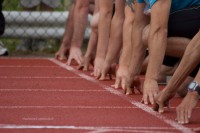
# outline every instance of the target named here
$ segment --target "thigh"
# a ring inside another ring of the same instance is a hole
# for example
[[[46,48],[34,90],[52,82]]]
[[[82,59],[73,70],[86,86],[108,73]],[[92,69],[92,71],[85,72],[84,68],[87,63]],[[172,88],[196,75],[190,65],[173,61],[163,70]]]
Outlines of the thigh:
[[[168,37],[185,37],[191,39],[192,39],[199,30],[200,26],[200,6],[196,6],[198,7],[193,7],[185,9],[175,12],[171,14],[170,14],[169,18],[168,29]]]

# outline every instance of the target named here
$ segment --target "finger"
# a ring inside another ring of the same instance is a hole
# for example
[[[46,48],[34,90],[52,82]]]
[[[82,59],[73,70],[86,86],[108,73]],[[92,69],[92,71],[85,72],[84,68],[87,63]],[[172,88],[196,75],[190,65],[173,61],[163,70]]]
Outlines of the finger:
[[[56,60],[57,59],[59,59],[59,54],[57,52],[55,55]]]
[[[193,109],[189,109],[187,113],[187,118],[190,119],[191,118],[192,110]]]
[[[86,61],[84,64],[84,68],[83,69],[84,71],[88,71],[89,69],[89,62]]]
[[[145,103],[147,106],[148,102],[148,98],[147,94],[143,94],[144,105]]]
[[[186,109],[184,113],[184,124],[185,124],[189,123],[188,116],[188,110]]]
[[[80,57],[75,57],[75,61],[80,65],[82,61],[78,58]]]
[[[121,83],[121,85],[123,90],[127,89],[126,88],[126,81],[123,77]],[[127,87],[130,87],[128,84]]]
[[[126,95],[130,95],[134,93],[133,92],[131,88],[129,87],[127,87],[126,90]]]
[[[120,82],[120,78],[118,77],[117,76],[114,86],[115,89],[119,88]]]
[[[105,73],[101,73],[101,75],[99,79],[99,80],[103,81],[101,80],[105,80],[106,76],[105,77]]]
[[[178,123],[180,123],[180,108],[179,105],[176,109],[176,113],[177,115],[176,120],[177,118]]]
[[[71,63],[72,58],[70,56],[67,62],[67,65],[70,65]]]
[[[182,124],[184,123],[184,109],[183,109],[181,110],[180,111],[180,122],[179,120],[180,124]]]
[[[83,61],[83,57],[81,55],[77,57],[77,58],[79,62],[80,65]]]
[[[150,93],[149,96],[149,100],[152,105],[154,104],[154,97],[152,93]]]
[[[159,111],[159,113],[163,113],[164,111],[164,105],[162,103],[158,103],[159,107],[158,113]]]

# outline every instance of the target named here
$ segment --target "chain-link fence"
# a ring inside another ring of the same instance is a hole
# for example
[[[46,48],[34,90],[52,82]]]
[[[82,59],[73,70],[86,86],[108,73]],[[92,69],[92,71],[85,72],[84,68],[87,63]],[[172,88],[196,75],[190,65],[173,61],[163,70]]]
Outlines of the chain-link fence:
[[[10,38],[61,38],[64,32],[64,28],[68,13],[65,9],[67,9],[63,7],[68,7],[70,3],[69,0],[17,0],[4,0],[3,7],[3,13],[5,17],[6,21],[6,28],[3,37]],[[40,4],[40,1],[44,1],[42,2]]]
[[[53,42],[54,47],[56,44],[56,47],[53,52],[57,51],[65,30],[66,21],[68,16],[68,10],[71,5],[73,0],[4,0],[3,5],[3,12],[6,22],[5,32],[1,38],[1,40],[11,52],[18,50],[27,51],[25,50],[34,51],[38,51],[42,45],[48,46]],[[90,29],[88,27],[86,31],[85,37],[88,38],[90,33]]]

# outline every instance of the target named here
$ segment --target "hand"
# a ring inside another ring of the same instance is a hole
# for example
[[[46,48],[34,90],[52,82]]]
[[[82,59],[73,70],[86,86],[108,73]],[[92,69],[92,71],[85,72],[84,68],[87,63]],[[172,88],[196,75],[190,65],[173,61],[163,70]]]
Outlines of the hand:
[[[92,75],[93,75],[97,78],[100,78],[101,74],[102,66],[103,68],[104,59],[102,58],[97,58],[99,57],[95,58],[94,67],[94,69]]]
[[[135,79],[134,77],[132,81],[128,71],[128,67],[119,67],[119,69],[117,71],[116,80],[114,85],[111,86],[115,88],[116,88],[116,89],[120,87],[121,85],[122,89],[124,89],[126,95],[129,95],[135,93],[134,90],[135,89],[136,89],[141,93],[142,84],[139,78],[139,77],[136,76]]]
[[[142,101],[144,104],[149,104],[149,102],[152,104],[156,103],[155,102],[155,98],[156,98],[159,91],[159,87],[157,81],[153,79],[145,79],[144,84],[144,86],[143,91],[144,89]]]
[[[196,92],[188,92],[186,96],[178,107],[176,108],[177,118],[178,123],[183,124],[185,124],[189,123],[189,119],[191,118],[192,111],[196,106],[198,102],[198,93]]]
[[[116,89],[118,89],[120,86],[121,83],[121,87],[124,88],[125,88],[126,81],[128,74],[128,67],[119,67],[116,73],[116,77],[115,84],[111,86],[114,87]]]
[[[80,65],[83,60],[83,57],[81,49],[78,47],[71,47],[70,50],[70,54],[68,59],[67,64],[70,65],[72,60],[75,59],[76,62]]]
[[[163,89],[158,95],[155,99],[155,103],[153,107],[154,110],[160,112],[158,113],[163,113],[164,111],[164,107],[169,107],[169,100],[174,97],[176,93],[174,93],[167,91],[169,90],[167,87]]]
[[[81,66],[80,64],[78,68],[79,70],[88,71],[89,69],[90,63],[93,67],[94,65],[94,61],[93,57],[86,57],[86,55],[83,59],[83,63],[82,61]]]
[[[99,80],[105,80],[107,75],[109,76],[110,80],[112,79],[112,75],[114,75],[115,77],[116,73],[116,66],[117,68],[116,64],[111,65],[107,62],[105,61],[101,72],[101,76],[100,76]]]
[[[67,60],[67,59],[69,55],[69,47],[65,46],[64,47],[61,43],[61,46],[57,52],[56,51],[55,57],[56,59],[61,60]]]

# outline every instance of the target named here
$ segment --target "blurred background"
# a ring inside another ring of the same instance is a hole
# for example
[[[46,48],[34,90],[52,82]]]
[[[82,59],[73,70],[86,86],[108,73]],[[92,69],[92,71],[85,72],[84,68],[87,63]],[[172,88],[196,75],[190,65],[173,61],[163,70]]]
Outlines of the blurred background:
[[[54,56],[55,53],[59,48],[65,29],[65,24],[67,19],[68,13],[72,0],[44,0],[43,4],[39,3],[33,1],[35,0],[4,0],[3,5],[3,12],[6,22],[6,26],[5,31],[0,40],[0,45],[8,50],[9,56]],[[87,28],[86,32],[83,49],[85,49],[88,39],[89,35],[89,31]]]

